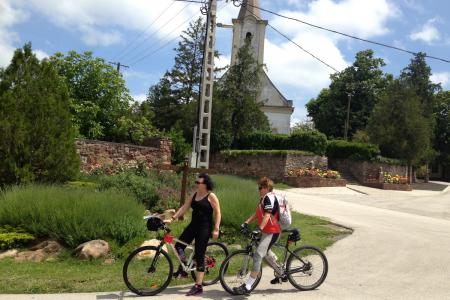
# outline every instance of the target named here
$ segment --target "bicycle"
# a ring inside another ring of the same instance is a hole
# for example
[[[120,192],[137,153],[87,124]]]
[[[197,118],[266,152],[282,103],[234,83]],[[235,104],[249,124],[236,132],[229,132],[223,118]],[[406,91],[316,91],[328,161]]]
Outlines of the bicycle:
[[[323,283],[328,273],[328,262],[324,253],[319,249],[313,246],[305,245],[297,248],[291,251],[289,248],[292,243],[295,243],[301,239],[298,229],[291,229],[281,231],[289,234],[284,245],[277,242],[272,246],[284,249],[284,257],[281,265],[277,264],[278,274],[273,265],[275,277],[281,278],[286,275],[290,283],[296,288],[303,291],[315,289]],[[232,295],[236,295],[233,289],[247,282],[249,276],[252,269],[254,252],[259,240],[257,236],[245,231],[244,234],[248,236],[250,240],[245,249],[236,251],[230,254],[221,265],[220,272],[220,281],[223,288]],[[261,279],[262,273],[262,266],[259,274],[251,289],[251,291],[256,287]]]
[[[140,296],[150,296],[155,295],[161,292],[170,284],[173,274],[173,265],[172,260],[167,251],[163,249],[163,245],[169,245],[180,264],[185,272],[190,273],[194,280],[196,280],[194,254],[194,247],[176,238],[170,234],[171,230],[167,226],[159,217],[153,215],[144,217],[147,222],[147,226],[148,230],[157,232],[157,238],[160,242],[158,246],[143,246],[132,251],[125,261],[123,268],[123,278],[126,285],[131,291]],[[205,256],[205,276],[203,281],[203,285],[211,285],[218,282],[220,266],[223,261],[228,255],[228,251],[225,245],[219,242],[208,242]],[[176,242],[182,243],[188,247],[184,250],[192,250],[185,264],[180,257],[174,246]],[[160,235],[161,231],[165,232],[163,236]]]

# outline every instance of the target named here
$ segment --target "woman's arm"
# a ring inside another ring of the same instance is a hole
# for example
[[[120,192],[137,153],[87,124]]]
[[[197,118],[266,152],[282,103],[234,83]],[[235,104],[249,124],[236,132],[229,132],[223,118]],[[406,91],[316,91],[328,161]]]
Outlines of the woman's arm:
[[[214,193],[211,193],[208,198],[208,199],[210,202],[214,212],[215,218],[215,223],[214,228],[212,234],[213,239],[218,239],[220,226],[221,220],[221,214],[220,205],[219,201],[217,197]]]
[[[261,230],[264,229],[264,228],[267,224],[271,216],[271,213],[269,212],[265,212],[261,223],[259,226],[260,231]]]
[[[188,198],[185,202],[173,216],[172,219],[176,219],[183,216],[187,210],[188,210],[191,205],[192,201],[192,197],[190,198]]]
[[[248,224],[255,220],[257,218],[256,213],[254,214],[247,219],[244,223]]]

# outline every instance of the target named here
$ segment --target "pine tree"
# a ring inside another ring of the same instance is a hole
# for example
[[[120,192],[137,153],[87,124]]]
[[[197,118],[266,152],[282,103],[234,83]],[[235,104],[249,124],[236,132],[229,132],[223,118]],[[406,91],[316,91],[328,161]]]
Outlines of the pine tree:
[[[79,171],[79,158],[74,144],[75,131],[72,125],[69,109],[69,93],[66,84],[49,62],[45,60],[40,62],[33,53],[31,44],[26,44],[23,48],[15,51],[11,64],[0,74],[0,137],[0,185],[15,184],[37,181],[44,182],[62,182],[72,177]]]

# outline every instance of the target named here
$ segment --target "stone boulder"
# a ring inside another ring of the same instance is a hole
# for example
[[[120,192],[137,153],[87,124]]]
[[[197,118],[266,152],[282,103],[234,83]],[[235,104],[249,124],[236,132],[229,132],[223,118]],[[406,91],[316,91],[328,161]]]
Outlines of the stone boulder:
[[[43,241],[35,246],[31,247],[29,251],[20,252],[16,255],[15,260],[19,262],[25,261],[40,262],[47,260],[51,260],[55,258],[60,252],[63,248],[58,242],[54,241]]]
[[[176,212],[176,210],[174,209],[169,209],[165,211],[161,214],[159,214],[159,217],[163,220],[168,220],[172,218]]]
[[[93,240],[79,245],[74,251],[76,256],[82,259],[94,259],[106,256],[109,252],[110,251],[110,247],[108,243],[106,241],[102,240]]]
[[[154,257],[155,253],[155,251],[153,250],[147,250],[139,253],[137,257],[140,259],[150,258]],[[160,243],[160,241],[156,239],[151,239],[153,240],[148,240],[143,242],[140,247],[147,246],[153,246],[157,247]],[[167,252],[167,248],[165,244],[162,248],[163,250]]]
[[[4,258],[11,257],[16,257],[18,253],[18,250],[16,249],[12,249],[10,250],[4,251],[0,253],[0,260]]]

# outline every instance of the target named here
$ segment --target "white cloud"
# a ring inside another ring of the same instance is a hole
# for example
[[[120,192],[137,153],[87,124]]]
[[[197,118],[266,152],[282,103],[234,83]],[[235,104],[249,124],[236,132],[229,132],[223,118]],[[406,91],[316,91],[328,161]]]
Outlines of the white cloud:
[[[146,100],[147,96],[146,94],[142,93],[143,94],[132,95],[132,98],[136,101],[140,103],[141,103]]]
[[[34,53],[39,60],[40,60],[50,57],[50,55],[46,52],[42,50],[36,49],[38,50],[33,50]]]
[[[446,86],[450,83],[450,72],[436,72],[431,75],[430,80],[434,83],[439,84],[437,83],[441,83],[441,85],[445,87]]]
[[[123,36],[119,33],[118,29],[122,29],[140,32],[148,27],[151,34],[154,29],[153,41],[157,38],[164,38],[168,39],[179,35],[185,26],[177,27],[192,16],[196,15],[200,15],[198,5],[181,2],[160,1],[136,0],[98,0],[94,1],[88,0],[16,0],[15,3],[23,8],[32,9],[44,15],[47,19],[58,27],[74,31],[81,34],[80,39],[90,46],[97,45],[108,46],[123,41]],[[149,28],[149,25],[171,4],[169,9]]]
[[[420,40],[421,40],[429,44],[433,43],[432,42],[440,40],[441,36],[441,35],[436,27],[433,23],[435,23],[436,19],[429,19],[426,24],[424,24],[420,30],[412,32],[409,36],[411,40],[415,41]]]
[[[275,84],[286,97],[294,100],[295,111],[293,116],[293,120],[306,120],[306,111],[304,105],[311,97],[317,95],[321,89],[328,87],[330,81],[329,75],[335,72],[318,61],[288,41],[278,42],[269,40],[265,45],[265,62],[268,68],[268,74]],[[365,38],[385,35],[389,33],[388,21],[401,15],[399,9],[386,0],[361,1],[357,0],[346,0],[337,2],[329,0],[315,0],[302,9],[286,11],[281,11],[280,14],[287,15],[314,24]],[[297,43],[336,69],[342,70],[349,65],[338,45],[351,40],[342,36],[316,29],[300,23],[278,17],[274,17],[269,23],[282,32],[286,34]]]
[[[19,37],[15,32],[11,30],[11,27],[26,20],[28,16],[25,12],[19,9],[14,8],[6,1],[0,1],[0,67],[4,67],[9,64],[15,49],[13,45],[15,42],[19,41]]]

